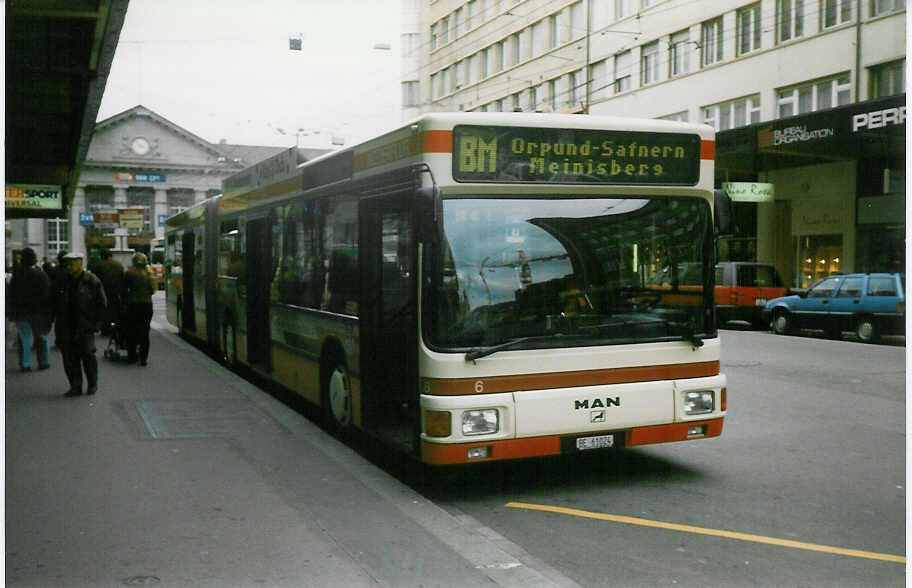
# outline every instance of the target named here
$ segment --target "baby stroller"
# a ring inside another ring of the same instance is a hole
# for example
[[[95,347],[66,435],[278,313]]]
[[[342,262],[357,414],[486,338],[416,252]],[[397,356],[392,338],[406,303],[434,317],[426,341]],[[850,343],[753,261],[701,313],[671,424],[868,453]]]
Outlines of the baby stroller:
[[[112,360],[126,360],[128,356],[128,349],[126,339],[124,326],[125,322],[123,309],[119,309],[115,312],[109,313],[102,322],[101,334],[109,336],[108,342],[104,352],[104,358]]]

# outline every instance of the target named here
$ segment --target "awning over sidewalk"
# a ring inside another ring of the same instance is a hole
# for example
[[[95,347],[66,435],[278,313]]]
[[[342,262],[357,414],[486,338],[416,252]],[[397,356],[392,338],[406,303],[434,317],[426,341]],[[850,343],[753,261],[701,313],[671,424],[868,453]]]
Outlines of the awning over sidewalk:
[[[716,177],[718,182],[755,180],[757,172],[845,160],[879,160],[891,163],[889,167],[900,169],[905,167],[905,126],[906,94],[857,103],[850,105],[751,125],[718,133],[716,143]]]

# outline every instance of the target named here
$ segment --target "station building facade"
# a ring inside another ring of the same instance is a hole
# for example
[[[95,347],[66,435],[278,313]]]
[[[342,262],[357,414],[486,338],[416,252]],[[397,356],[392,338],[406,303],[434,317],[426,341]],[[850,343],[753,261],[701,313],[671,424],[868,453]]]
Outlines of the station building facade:
[[[404,105],[410,113],[451,110],[570,112],[666,119],[707,124],[717,129],[717,188],[725,184],[735,193],[738,233],[720,244],[720,259],[774,262],[789,285],[797,287],[833,271],[899,271],[905,261],[905,125],[906,11],[905,0],[715,0],[711,2],[673,0],[405,0],[417,22],[405,47],[417,47],[417,66],[403,74]]]
[[[72,204],[64,218],[6,220],[6,264],[11,265],[13,250],[29,246],[37,252],[39,259],[55,260],[58,251],[65,250],[92,255],[102,248],[125,248],[151,253],[151,242],[164,236],[164,219],[221,192],[221,185],[224,178],[286,149],[282,147],[236,145],[223,142],[211,143],[140,105],[97,123],[78,181]],[[304,150],[312,158],[326,150]],[[115,233],[127,233],[119,240],[115,238]]]

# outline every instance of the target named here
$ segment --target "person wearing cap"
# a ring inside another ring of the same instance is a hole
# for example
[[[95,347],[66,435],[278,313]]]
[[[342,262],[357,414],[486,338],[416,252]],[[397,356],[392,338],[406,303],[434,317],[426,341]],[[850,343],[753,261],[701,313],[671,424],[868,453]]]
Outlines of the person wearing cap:
[[[124,277],[124,284],[123,293],[125,305],[125,336],[129,363],[136,363],[138,358],[140,366],[147,366],[150,343],[149,338],[150,322],[153,315],[152,296],[156,290],[154,279],[148,266],[148,259],[143,253],[139,252],[132,257],[132,265],[128,268]]]
[[[83,268],[83,256],[78,253],[70,253],[65,256],[67,276],[57,291],[54,303],[55,312],[57,345],[62,352],[64,367],[70,386],[64,396],[69,397],[80,396],[82,392],[83,370],[87,381],[86,394],[91,395],[97,393],[98,379],[98,365],[95,353],[95,334],[98,330],[107,302],[103,286],[98,277]]]
[[[42,370],[50,368],[50,351],[48,339],[52,316],[49,310],[49,301],[51,288],[48,276],[36,265],[37,259],[35,251],[28,247],[22,251],[20,265],[14,270],[8,292],[8,308],[10,316],[16,323],[18,336],[19,365],[22,372],[32,371],[32,360],[31,353],[34,339],[37,350],[38,367]]]
[[[111,335],[111,326],[118,318],[117,313],[122,309],[122,291],[124,279],[124,269],[122,264],[112,257],[111,249],[103,248],[100,254],[101,259],[88,269],[101,280],[108,301],[108,305],[101,328],[101,334],[106,335]]]

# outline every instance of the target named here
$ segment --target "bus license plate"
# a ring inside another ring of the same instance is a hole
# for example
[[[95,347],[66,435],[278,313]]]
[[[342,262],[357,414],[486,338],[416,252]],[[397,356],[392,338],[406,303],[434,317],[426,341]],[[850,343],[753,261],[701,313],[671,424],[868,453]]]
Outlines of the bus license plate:
[[[614,448],[614,437],[613,433],[608,435],[603,435],[587,437],[581,437],[576,439],[576,450],[584,450],[610,448]]]

